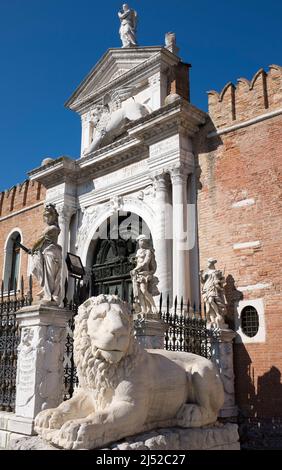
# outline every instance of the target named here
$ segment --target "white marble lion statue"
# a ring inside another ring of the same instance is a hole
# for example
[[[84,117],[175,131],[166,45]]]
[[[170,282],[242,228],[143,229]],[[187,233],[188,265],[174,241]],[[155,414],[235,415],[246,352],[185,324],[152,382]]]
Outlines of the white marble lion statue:
[[[216,367],[207,359],[190,353],[159,350],[144,350],[134,337],[132,317],[128,305],[116,296],[102,295],[88,299],[80,308],[76,318],[74,340],[74,357],[80,384],[73,397],[56,408],[41,411],[36,418],[35,430],[41,437],[57,446],[67,449],[92,449],[99,448],[123,438],[161,427],[202,427],[216,422],[218,413],[224,402],[223,387]]]

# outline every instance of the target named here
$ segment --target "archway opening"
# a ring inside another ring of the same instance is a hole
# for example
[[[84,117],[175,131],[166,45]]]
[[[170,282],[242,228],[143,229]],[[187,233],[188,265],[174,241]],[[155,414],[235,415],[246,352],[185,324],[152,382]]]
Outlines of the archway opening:
[[[5,260],[4,281],[4,291],[12,290],[17,288],[19,278],[20,268],[20,249],[18,244],[21,242],[21,236],[19,232],[15,231],[9,238],[6,245],[6,256]]]
[[[129,302],[133,301],[132,285],[130,272],[135,266],[135,255],[137,247],[137,237],[142,234],[152,241],[150,230],[144,220],[136,214],[128,212],[121,211],[114,214],[106,220],[99,228],[95,235],[95,248],[92,257],[92,271],[91,294],[95,296],[102,294],[114,294]]]

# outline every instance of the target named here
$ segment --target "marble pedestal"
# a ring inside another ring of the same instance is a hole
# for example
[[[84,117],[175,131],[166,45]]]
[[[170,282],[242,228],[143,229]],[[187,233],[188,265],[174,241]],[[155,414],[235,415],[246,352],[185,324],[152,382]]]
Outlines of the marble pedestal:
[[[216,364],[219,370],[221,379],[224,387],[225,401],[219,415],[222,418],[227,418],[236,417],[238,414],[238,409],[235,403],[234,368],[233,363],[233,340],[236,334],[232,329],[219,329],[217,338],[212,340],[212,356],[211,358],[212,362]]]
[[[118,443],[114,443],[107,448],[102,450],[115,450],[119,451],[142,450],[182,451],[199,450],[240,450],[238,427],[236,424],[228,423],[224,425],[216,425],[198,429],[166,428],[160,429],[126,438]],[[30,437],[16,440],[11,446],[11,450],[59,450],[45,442],[39,437]]]
[[[164,336],[166,331],[168,327],[163,321],[153,315],[145,318],[136,316],[134,318],[134,322],[135,334],[138,341],[144,348],[149,349],[164,349]]]
[[[38,304],[26,307],[17,312],[17,319],[21,332],[21,340],[18,351],[15,415],[13,419],[13,427],[12,432],[30,435],[34,434],[34,419],[41,410],[56,407],[62,402],[63,396],[63,381],[64,373],[63,362],[67,323],[73,313],[60,308],[55,305],[47,305]]]

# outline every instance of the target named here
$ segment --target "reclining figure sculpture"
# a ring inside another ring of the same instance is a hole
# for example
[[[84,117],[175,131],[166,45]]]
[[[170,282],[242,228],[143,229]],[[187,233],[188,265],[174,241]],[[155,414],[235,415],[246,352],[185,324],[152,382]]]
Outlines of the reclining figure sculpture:
[[[67,449],[89,449],[102,448],[106,445],[126,437],[162,427],[178,426],[185,428],[196,428],[215,423],[224,399],[223,387],[217,370],[211,361],[191,353],[156,350],[144,350],[134,337],[132,318],[128,304],[122,301],[117,296],[101,295],[90,299],[80,306],[76,321],[74,339],[74,355],[79,381],[79,387],[72,398],[53,409],[41,411],[36,418],[35,430],[42,438],[60,447]]]
[[[87,156],[100,148],[113,142],[116,138],[122,134],[126,126],[129,122],[133,122],[142,118],[149,114],[149,110],[143,105],[137,102],[132,99],[122,104],[120,108],[115,110],[111,111],[108,106],[102,106],[101,109],[97,108],[92,111],[92,122],[94,125],[93,139],[89,147],[84,150],[84,155]]]

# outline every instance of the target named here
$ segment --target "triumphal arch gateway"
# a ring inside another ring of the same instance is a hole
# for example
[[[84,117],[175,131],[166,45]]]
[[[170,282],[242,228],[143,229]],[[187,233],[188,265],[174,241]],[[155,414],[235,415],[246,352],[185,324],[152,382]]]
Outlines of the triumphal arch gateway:
[[[86,279],[91,279],[91,294],[116,293],[129,300],[131,293],[131,256],[136,252],[136,238],[141,233],[146,233],[151,240],[155,251],[157,265],[158,289],[166,296],[183,298],[183,302],[199,302],[199,268],[198,261],[196,196],[199,170],[193,151],[193,138],[205,121],[206,114],[189,103],[189,65],[182,62],[178,55],[174,34],[168,33],[165,47],[128,47],[109,49],[67,101],[66,107],[79,114],[81,121],[81,156],[75,161],[65,156],[56,160],[43,160],[43,165],[30,173],[30,179],[42,182],[47,189],[46,202],[55,204],[58,211],[61,231],[59,242],[65,255],[69,251],[80,256],[86,271]]]

